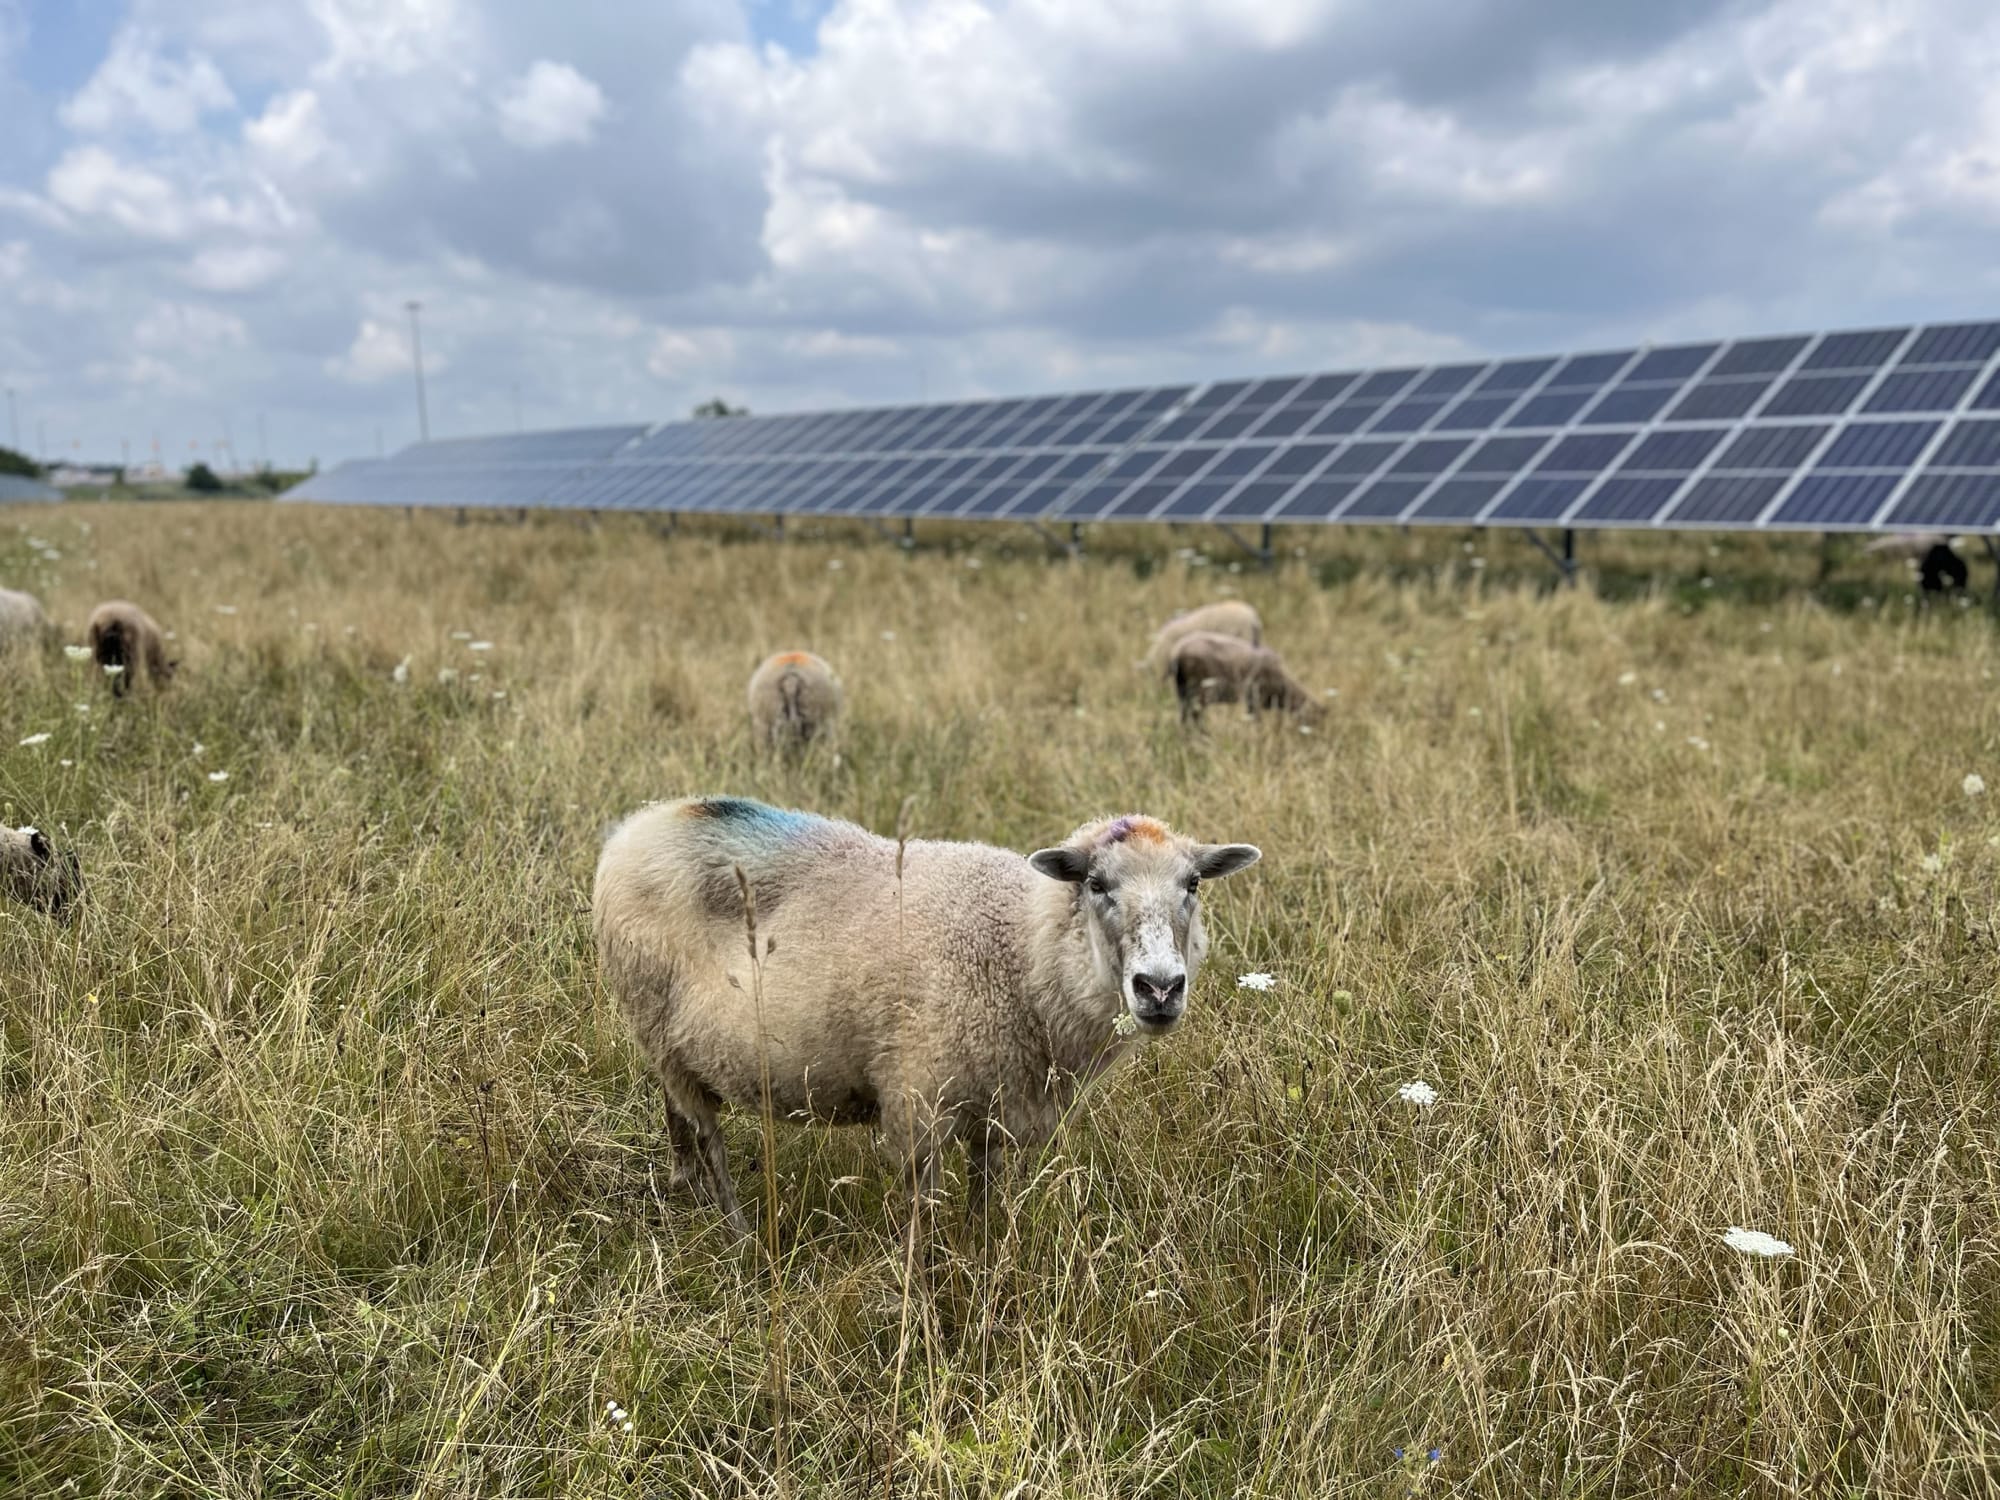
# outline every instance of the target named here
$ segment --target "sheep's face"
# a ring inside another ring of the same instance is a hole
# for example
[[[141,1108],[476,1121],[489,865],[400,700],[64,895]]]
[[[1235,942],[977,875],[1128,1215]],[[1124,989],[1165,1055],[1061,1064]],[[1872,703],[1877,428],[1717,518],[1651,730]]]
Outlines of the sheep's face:
[[[43,908],[52,914],[59,913],[82,892],[81,868],[73,852],[54,850],[46,836],[35,828],[9,829],[0,826],[0,890],[20,900]]]
[[[1153,819],[1134,816],[1086,827],[1064,845],[1035,853],[1030,862],[1042,874],[1080,887],[1076,898],[1102,988],[1113,991],[1142,1032],[1163,1033],[1179,1022],[1206,946],[1198,902],[1201,883],[1246,868],[1261,856],[1251,845],[1203,845],[1181,837]]]

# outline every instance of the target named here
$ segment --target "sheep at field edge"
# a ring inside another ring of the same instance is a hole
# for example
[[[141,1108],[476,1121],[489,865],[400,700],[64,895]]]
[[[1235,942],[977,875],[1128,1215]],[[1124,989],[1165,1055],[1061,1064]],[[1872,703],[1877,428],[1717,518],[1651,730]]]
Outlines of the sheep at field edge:
[[[0,892],[54,914],[59,913],[82,892],[81,867],[73,851],[56,851],[43,833],[32,827],[13,829],[0,826]]]
[[[716,1115],[723,1102],[760,1109],[766,1075],[774,1114],[839,1124],[879,1122],[886,1140],[912,1169],[919,1198],[935,1193],[941,1152],[954,1138],[967,1144],[973,1202],[981,1202],[1003,1146],[1046,1142],[1082,1086],[1130,1053],[1136,1036],[1164,1034],[1180,1019],[1206,949],[1197,886],[1255,863],[1255,846],[1199,844],[1142,815],[1097,821],[1030,857],[982,844],[913,840],[902,846],[848,823],[724,796],[651,805],[628,818],[609,837],[597,869],[592,914],[603,972],[666,1093],[679,1182],[704,1181],[732,1227],[745,1229]],[[739,872],[752,895],[757,961],[752,965]]]
[[[1214,703],[1242,701],[1252,716],[1266,710],[1291,712],[1310,724],[1324,716],[1324,705],[1287,670],[1280,654],[1268,646],[1252,645],[1236,637],[1201,631],[1183,638],[1173,649],[1168,666],[1184,720],[1198,720],[1206,707]]]
[[[158,624],[142,608],[128,601],[118,600],[102,603],[92,612],[88,624],[88,641],[97,665],[111,671],[114,696],[126,695],[142,663],[153,686],[162,690],[173,677],[180,663],[166,656],[164,636]]]
[[[842,686],[830,665],[817,655],[802,651],[788,651],[771,656],[756,669],[749,682],[747,697],[754,733],[761,742],[770,747],[799,748],[830,731],[844,704]]]
[[[1177,643],[1191,633],[1205,632],[1238,638],[1254,646],[1263,644],[1263,629],[1260,615],[1253,606],[1241,600],[1223,600],[1178,613],[1154,634],[1144,662],[1148,671],[1169,672],[1172,652]]]
[[[1919,584],[1924,593],[1933,594],[1964,589],[1969,581],[1969,569],[1967,564],[1948,543],[1938,542],[1927,550],[1918,562]]]
[[[54,637],[54,630],[39,600],[32,595],[24,592],[0,588],[0,651],[18,645],[23,646],[41,643]]]

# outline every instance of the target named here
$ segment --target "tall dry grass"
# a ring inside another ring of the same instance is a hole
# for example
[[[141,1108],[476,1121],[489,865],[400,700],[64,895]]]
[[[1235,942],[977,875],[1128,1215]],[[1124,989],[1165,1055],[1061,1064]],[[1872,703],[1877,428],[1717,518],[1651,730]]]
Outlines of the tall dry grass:
[[[1953,1496],[1993,1493],[2000,1448],[1995,878],[2000,851],[1992,622],[1981,609],[1916,610],[1900,573],[1853,563],[1817,589],[1813,544],[1592,539],[1605,593],[1551,591],[1510,538],[1325,538],[1269,575],[1173,555],[1195,538],[1144,532],[1071,563],[1022,533],[909,554],[874,539],[657,538],[635,523],[449,526],[439,517],[167,506],[0,513],[0,582],[35,587],[73,632],[98,596],[134,596],[177,632],[186,667],[171,694],[120,704],[64,657],[15,659],[0,694],[0,816],[58,831],[83,854],[92,894],[70,924],[0,906],[0,1493],[164,1496],[581,1494]],[[858,1134],[731,1123],[739,1174],[768,1169],[779,1212],[771,1255],[735,1246],[707,1208],[673,1196],[661,1108],[594,973],[585,904],[601,827],[642,800],[705,789],[751,794],[895,829],[1037,847],[1098,813],[1146,808],[1205,838],[1257,841],[1267,860],[1210,898],[1216,948],[1182,1031],[1096,1094],[981,1226],[955,1221],[919,1252],[900,1234],[899,1185]],[[1194,737],[1132,663],[1169,609],[1234,590],[1255,601],[1300,675],[1338,696],[1315,734],[1217,716]],[[840,747],[790,767],[751,754],[740,691],[762,653],[794,644],[826,653],[850,687]],[[1794,1259],[1750,1261],[1721,1242],[1730,1224],[1783,1236]],[[1429,1110],[1397,1098],[1418,1077],[1442,1096]]]

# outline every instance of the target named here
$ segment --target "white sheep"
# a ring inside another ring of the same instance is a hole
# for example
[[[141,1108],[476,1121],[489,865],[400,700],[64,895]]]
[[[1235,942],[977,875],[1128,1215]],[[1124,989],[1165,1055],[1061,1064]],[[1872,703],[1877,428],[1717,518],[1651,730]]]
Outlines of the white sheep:
[[[11,828],[0,826],[0,892],[27,904],[38,906],[52,914],[58,913],[82,892],[81,866],[72,851],[55,851],[45,834],[33,827]]]
[[[844,690],[829,663],[806,651],[788,651],[771,656],[758,667],[749,682],[747,697],[753,730],[758,740],[769,747],[796,749],[829,732],[840,715]]]
[[[1134,1036],[1165,1034],[1179,1020],[1206,949],[1197,886],[1255,863],[1255,846],[1198,844],[1141,815],[1098,821],[1032,856],[971,843],[887,840],[847,823],[737,798],[705,797],[646,807],[611,833],[597,868],[592,912],[603,971],[666,1092],[679,1181],[705,1181],[732,1227],[745,1228],[716,1115],[722,1102],[761,1108],[766,1077],[773,1113],[839,1124],[879,1122],[887,1141],[911,1167],[920,1198],[935,1192],[941,1150],[954,1138],[967,1144],[973,1200],[981,1202],[1003,1146],[1046,1142],[1081,1086],[1131,1052]],[[739,871],[753,901],[756,957],[753,964]]]
[[[1155,633],[1144,660],[1145,668],[1154,673],[1168,672],[1172,650],[1180,640],[1192,633],[1206,632],[1235,637],[1256,646],[1263,643],[1263,626],[1257,610],[1245,601],[1223,600],[1178,613]]]
[[[36,645],[53,638],[54,630],[39,600],[29,593],[0,588],[0,651],[16,646]]]
[[[154,688],[163,689],[176,673],[179,662],[166,656],[164,633],[148,613],[130,601],[116,600],[100,604],[91,614],[88,624],[88,641],[97,664],[111,672],[114,696],[123,696],[130,688],[142,663]]]

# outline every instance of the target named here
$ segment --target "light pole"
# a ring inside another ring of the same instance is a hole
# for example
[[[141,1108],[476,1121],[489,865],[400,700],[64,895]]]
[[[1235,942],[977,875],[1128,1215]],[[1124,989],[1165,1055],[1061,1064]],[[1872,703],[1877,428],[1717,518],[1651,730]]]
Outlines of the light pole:
[[[11,386],[6,389],[10,422],[10,445],[17,453],[20,448],[19,426],[15,389]]]
[[[412,333],[413,358],[420,433],[420,440],[428,442],[428,426],[419,318],[421,303],[415,299],[405,303],[409,313]]]

